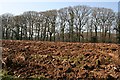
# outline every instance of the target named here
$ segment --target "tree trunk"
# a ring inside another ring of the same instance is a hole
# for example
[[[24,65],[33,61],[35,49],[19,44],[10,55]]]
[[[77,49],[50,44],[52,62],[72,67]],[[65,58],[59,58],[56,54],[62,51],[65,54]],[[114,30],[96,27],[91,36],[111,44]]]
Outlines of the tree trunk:
[[[95,26],[95,36],[97,39],[97,26]]]
[[[45,27],[43,37],[43,41],[45,41],[46,33],[46,24]]]
[[[25,40],[27,40],[27,26],[25,24],[25,31],[24,29],[25,33],[24,36],[25,34]]]
[[[78,39],[80,43],[80,39],[81,31],[81,23],[80,21],[79,30],[79,34]]]
[[[55,41],[55,21],[53,24],[53,28],[54,30],[53,29],[54,35],[54,43]]]
[[[90,36],[91,40],[89,41],[92,41],[93,33],[91,28],[90,31]]]
[[[88,42],[89,37],[88,32],[88,28],[87,30],[86,41]]]
[[[118,42],[120,45],[120,21],[118,24]]]
[[[64,30],[63,28],[62,35],[62,40],[64,43]]]
[[[21,29],[20,40],[22,40],[22,35],[23,33],[22,28],[23,30],[22,26]]]
[[[52,37],[52,32],[50,32],[50,42],[52,40],[51,35]]]

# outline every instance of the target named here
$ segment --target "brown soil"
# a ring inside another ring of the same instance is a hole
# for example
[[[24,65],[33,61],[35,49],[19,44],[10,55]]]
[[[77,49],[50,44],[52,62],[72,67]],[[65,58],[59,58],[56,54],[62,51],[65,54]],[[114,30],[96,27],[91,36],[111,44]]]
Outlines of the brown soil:
[[[3,67],[4,70],[7,70],[9,75],[11,75],[22,78],[35,78],[44,77],[50,79],[65,79],[67,80],[86,79],[84,78],[89,79],[102,78],[111,79],[115,78],[119,80],[120,78],[120,61],[119,44],[115,44],[99,43],[79,43],[59,42],[49,42],[35,41],[31,41],[9,40],[3,40],[2,42],[3,52],[2,56],[5,63],[5,64]]]

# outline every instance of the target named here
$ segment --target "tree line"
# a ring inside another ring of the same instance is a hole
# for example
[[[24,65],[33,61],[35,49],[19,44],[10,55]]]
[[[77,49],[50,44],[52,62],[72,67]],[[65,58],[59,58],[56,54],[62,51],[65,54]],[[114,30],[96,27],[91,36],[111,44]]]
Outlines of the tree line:
[[[83,5],[77,5],[79,6],[75,6],[71,7],[71,6],[59,9],[60,10],[50,10],[42,12],[30,11],[24,12],[23,14],[14,16],[13,14],[8,13],[0,15],[0,19],[2,22],[0,25],[1,27],[2,25],[2,39],[22,40],[33,40],[50,41],[77,42],[116,42],[120,43],[120,24],[119,20],[120,18],[118,14],[118,12],[114,12],[112,9],[95,7],[91,7]]]

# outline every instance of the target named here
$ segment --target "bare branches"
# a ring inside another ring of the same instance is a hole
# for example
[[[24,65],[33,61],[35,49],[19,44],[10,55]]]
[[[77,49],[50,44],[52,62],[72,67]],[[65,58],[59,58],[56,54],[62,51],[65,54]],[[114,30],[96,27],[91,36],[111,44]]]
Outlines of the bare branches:
[[[42,12],[30,11],[24,12],[22,15],[14,16],[11,14],[5,14],[1,15],[2,24],[3,28],[3,35],[2,35],[4,39],[22,39],[20,40],[27,39],[32,40],[55,41],[55,40],[60,41],[69,41],[74,42],[78,41],[81,42],[85,42],[93,40],[92,38],[96,39],[95,42],[113,42],[117,39],[112,39],[116,37],[114,34],[115,34],[114,29],[119,35],[118,19],[115,12],[111,9],[105,8],[91,7],[83,5],[84,6],[79,5],[77,6],[71,7],[71,6],[59,9],[60,10],[50,10]],[[8,35],[9,34],[11,35]]]

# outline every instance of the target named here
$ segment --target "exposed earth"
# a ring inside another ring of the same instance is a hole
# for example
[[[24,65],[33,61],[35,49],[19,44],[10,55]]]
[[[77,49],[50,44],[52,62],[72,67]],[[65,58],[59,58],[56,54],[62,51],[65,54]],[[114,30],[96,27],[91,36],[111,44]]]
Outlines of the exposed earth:
[[[111,79],[116,79],[120,80],[120,46],[119,44],[107,43],[83,43],[75,42],[77,43],[69,42],[54,42],[40,41],[14,40],[3,40],[2,43],[2,51],[3,49],[2,59],[4,63],[3,66],[3,70],[7,71],[8,73],[6,74],[13,76],[17,78],[38,78],[47,79],[70,80],[89,79],[96,79],[100,78]]]

